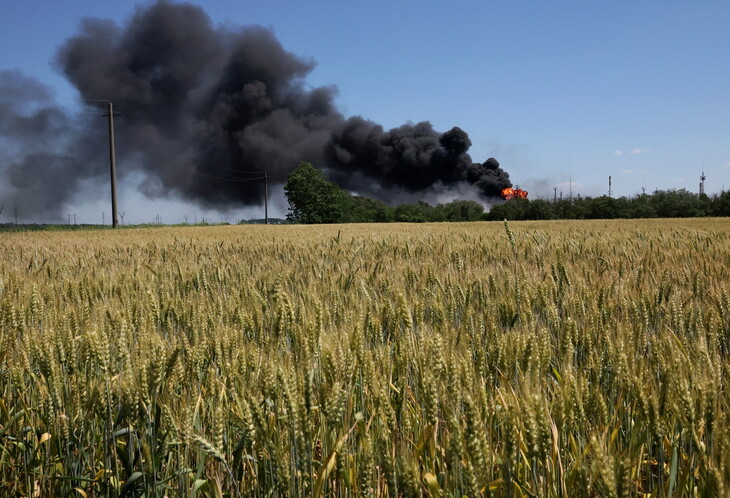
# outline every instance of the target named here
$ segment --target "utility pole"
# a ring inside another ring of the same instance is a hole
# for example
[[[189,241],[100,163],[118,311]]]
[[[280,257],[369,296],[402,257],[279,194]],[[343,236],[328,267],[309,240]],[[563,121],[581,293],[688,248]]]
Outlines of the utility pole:
[[[114,126],[113,119],[114,115],[112,102],[108,100],[107,105],[108,126],[109,132],[110,169],[111,191],[112,215],[112,227],[116,228],[118,224],[117,197],[116,186],[116,173],[115,154],[114,131]]]
[[[264,171],[265,189],[265,224],[269,225],[268,216],[268,173]]]

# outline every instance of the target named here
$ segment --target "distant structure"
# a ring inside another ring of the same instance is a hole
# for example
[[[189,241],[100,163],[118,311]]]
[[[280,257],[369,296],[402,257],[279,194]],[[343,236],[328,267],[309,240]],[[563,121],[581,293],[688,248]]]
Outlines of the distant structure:
[[[569,198],[572,204],[573,199],[572,192],[572,175],[569,180]]]
[[[702,173],[700,177],[699,189],[699,193],[700,195],[705,194],[705,188],[704,183],[706,179],[706,177],[704,173],[704,171],[702,171]]]
[[[612,197],[612,179],[610,175],[608,178],[608,197]]]

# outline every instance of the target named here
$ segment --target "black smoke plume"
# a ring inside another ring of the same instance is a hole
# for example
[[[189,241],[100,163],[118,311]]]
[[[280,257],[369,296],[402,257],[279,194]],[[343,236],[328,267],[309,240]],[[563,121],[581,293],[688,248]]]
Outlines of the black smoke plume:
[[[387,202],[396,202],[400,192],[412,193],[466,184],[483,196],[498,196],[501,189],[511,185],[508,175],[493,158],[482,164],[473,162],[467,152],[472,142],[459,127],[440,134],[427,122],[407,124],[388,131],[360,117],[344,118],[334,106],[334,87],[309,88],[304,80],[314,67],[314,62],[285,51],[271,31],[257,26],[238,28],[215,26],[201,8],[190,4],[162,1],[138,10],[123,27],[108,20],[84,19],[79,34],[66,41],[57,54],[56,65],[78,91],[82,99],[110,99],[123,116],[117,119],[118,167],[120,177],[135,171],[143,172],[147,179],[142,187],[147,196],[176,195],[212,209],[261,204],[264,196],[258,172],[267,171],[273,183],[282,183],[302,159],[323,167],[344,187],[362,194],[375,194]],[[1,195],[14,198],[33,211],[48,214],[69,200],[89,183],[103,182],[106,174],[106,122],[97,116],[86,120],[71,118],[54,104],[47,88],[16,73],[4,72],[0,76],[0,141],[9,144],[0,158]]]

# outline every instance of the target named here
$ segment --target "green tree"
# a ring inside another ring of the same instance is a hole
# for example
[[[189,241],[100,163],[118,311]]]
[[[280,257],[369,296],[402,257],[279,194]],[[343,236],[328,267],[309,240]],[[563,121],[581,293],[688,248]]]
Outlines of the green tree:
[[[547,201],[542,199],[536,199],[529,202],[526,213],[527,219],[536,220],[547,220],[555,218],[553,203]]]
[[[652,203],[648,194],[642,194],[630,200],[629,206],[630,218],[656,218],[657,214],[656,210]]]
[[[685,189],[661,191],[655,193],[650,199],[651,204],[654,206],[659,217],[699,217],[708,215],[709,204],[709,200],[706,195],[700,195],[690,192]]]
[[[611,219],[619,217],[617,207],[617,200],[611,197],[605,195],[595,198],[586,198],[585,202],[586,208],[586,218],[591,219]]]
[[[395,208],[395,220],[399,222],[423,222],[436,221],[437,216],[436,209],[423,201],[420,201],[414,204],[401,204]]]
[[[445,221],[475,221],[479,220],[484,212],[484,209],[482,205],[474,201],[466,200],[455,200],[444,205],[437,206],[442,209],[444,213],[444,217]]]
[[[711,214],[714,216],[730,216],[730,191],[723,191],[719,196],[715,196],[711,201]]]
[[[290,210],[287,217],[294,221],[307,224],[326,223],[338,223],[345,222],[349,206],[352,201],[352,196],[334,183],[326,179],[325,175],[308,162],[301,162],[299,166],[290,174],[284,187]]]
[[[350,203],[350,207],[347,214],[347,221],[355,223],[376,223],[391,222],[395,219],[393,209],[380,200],[359,196],[352,196]]]
[[[530,202],[528,199],[512,199],[500,204],[492,206],[486,217],[488,221],[499,221],[504,219],[512,221],[513,220],[523,220],[527,219],[527,213]]]

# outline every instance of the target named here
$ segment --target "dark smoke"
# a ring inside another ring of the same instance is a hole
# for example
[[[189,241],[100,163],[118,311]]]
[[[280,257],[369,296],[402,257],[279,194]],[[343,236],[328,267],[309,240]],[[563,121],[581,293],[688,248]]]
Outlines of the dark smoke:
[[[214,26],[201,7],[161,1],[147,8],[140,8],[123,28],[108,20],[84,19],[80,33],[61,46],[55,63],[84,99],[110,99],[121,113],[117,132],[119,175],[141,170],[148,179],[143,188],[148,196],[177,195],[211,208],[261,204],[263,191],[261,181],[244,181],[256,177],[255,171],[267,170],[273,183],[282,183],[302,159],[326,168],[342,186],[362,194],[375,194],[392,203],[399,192],[416,193],[424,190],[464,184],[472,186],[481,196],[496,196],[503,187],[511,186],[508,176],[493,158],[482,164],[472,162],[467,152],[472,142],[459,127],[440,134],[427,122],[408,124],[389,130],[357,116],[346,120],[334,106],[334,87],[309,88],[304,81],[315,63],[286,51],[270,31],[260,27],[231,28]],[[54,105],[47,88],[14,73],[0,73],[0,140],[7,143],[0,167],[3,180],[0,195],[26,199],[26,208],[47,213],[72,199],[85,183],[103,180],[106,170],[105,120],[96,116],[87,120],[72,117]]]
[[[83,182],[94,181],[96,176],[109,170],[100,170],[96,165],[103,164],[109,153],[98,146],[106,139],[97,129],[81,126],[62,108],[54,104],[52,91],[42,84],[15,71],[0,71],[0,204],[9,210],[11,206],[25,215],[31,213],[47,216],[58,216],[58,208],[73,198]]]
[[[342,172],[359,172],[381,184],[397,187],[412,192],[421,191],[437,183],[447,185],[465,181],[477,187],[483,196],[498,196],[503,188],[511,186],[508,174],[501,169],[493,157],[483,164],[473,163],[467,152],[472,143],[466,133],[457,126],[442,134],[434,131],[430,123],[407,124],[385,132],[381,126],[359,117],[353,117],[336,127],[326,148],[326,165]],[[339,183],[356,190],[362,187],[359,177],[356,184],[349,184],[347,174],[337,175]]]

